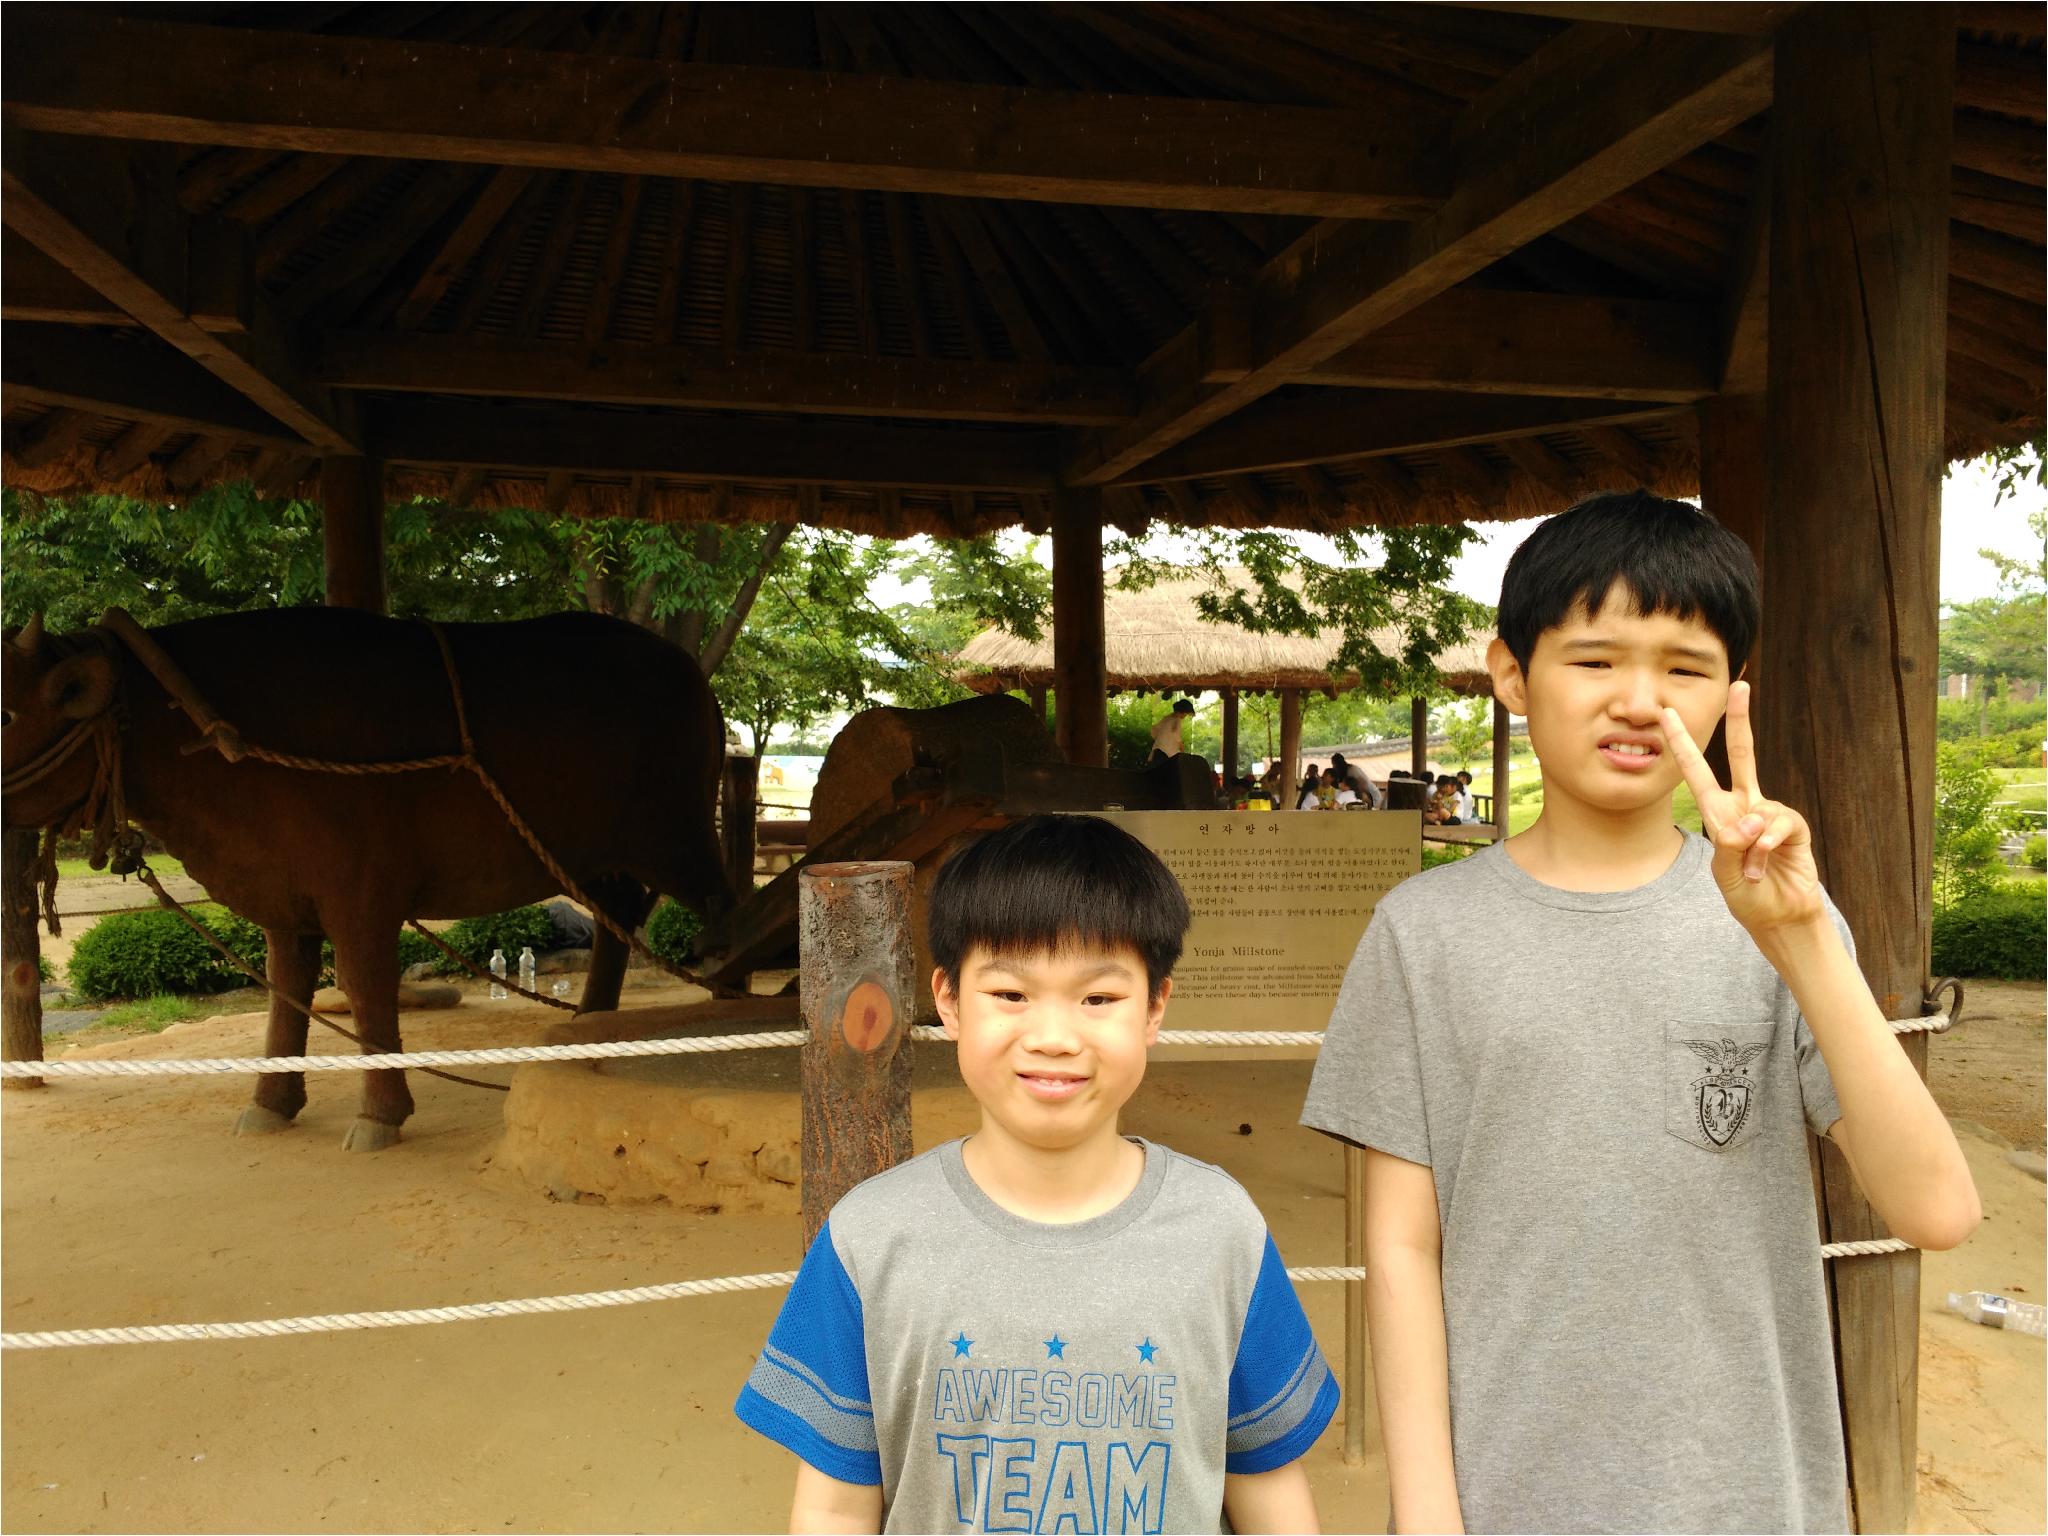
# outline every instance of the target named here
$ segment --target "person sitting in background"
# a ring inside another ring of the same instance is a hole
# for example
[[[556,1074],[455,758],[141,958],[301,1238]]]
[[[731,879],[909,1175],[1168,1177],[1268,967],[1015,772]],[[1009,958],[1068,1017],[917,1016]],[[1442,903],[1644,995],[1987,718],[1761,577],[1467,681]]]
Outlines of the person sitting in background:
[[[1357,798],[1362,800],[1373,809],[1384,809],[1386,802],[1384,794],[1374,783],[1363,768],[1349,763],[1341,753],[1333,754],[1332,767],[1338,774],[1341,780],[1348,784]]]
[[[1473,777],[1469,770],[1461,770],[1455,777],[1458,784],[1458,817],[1461,822],[1473,824],[1477,824],[1476,801],[1471,789]]]
[[[1349,779],[1343,776],[1333,762],[1333,766],[1325,771],[1326,787],[1331,791],[1327,804],[1333,808],[1341,808],[1357,803],[1359,798]]]
[[[1449,775],[1440,775],[1436,781],[1433,795],[1425,809],[1424,818],[1426,822],[1439,825],[1458,824],[1461,820],[1458,810],[1458,800],[1460,788],[1456,779]]]
[[[1299,787],[1294,808],[1298,810],[1311,810],[1320,809],[1320,790],[1322,782],[1322,769],[1316,763],[1309,763],[1306,768],[1303,779]]]

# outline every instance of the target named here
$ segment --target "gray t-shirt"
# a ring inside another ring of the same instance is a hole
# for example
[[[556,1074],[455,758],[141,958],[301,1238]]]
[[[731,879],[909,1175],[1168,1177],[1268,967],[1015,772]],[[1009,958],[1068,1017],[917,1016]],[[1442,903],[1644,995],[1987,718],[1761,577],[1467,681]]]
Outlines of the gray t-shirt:
[[[1331,1418],[1338,1392],[1257,1208],[1228,1174],[1149,1142],[1138,1187],[1111,1211],[1073,1225],[1036,1224],[1005,1211],[978,1188],[953,1141],[863,1183],[841,1200],[818,1235],[734,1409],[742,1420],[841,1481],[882,1485],[886,1531],[1217,1531],[1225,1473],[1270,1471],[1303,1455]]]
[[[1574,893],[1546,886],[1516,867],[1502,844],[1405,882],[1380,901],[1340,991],[1302,1116],[1303,1123],[1432,1169],[1439,1203],[1454,1461],[1464,1520],[1471,1531],[1841,1531],[1847,1527],[1846,1469],[1805,1131],[1825,1132],[1840,1115],[1827,1068],[1786,986],[1731,915],[1710,873],[1710,844],[1690,835],[1672,866],[1651,884],[1624,892]]]

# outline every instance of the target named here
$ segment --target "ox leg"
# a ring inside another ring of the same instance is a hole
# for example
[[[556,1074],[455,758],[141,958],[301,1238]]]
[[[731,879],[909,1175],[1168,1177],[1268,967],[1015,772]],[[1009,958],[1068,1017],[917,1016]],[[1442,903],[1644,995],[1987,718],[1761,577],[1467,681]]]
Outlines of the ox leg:
[[[399,972],[396,935],[400,924],[380,917],[348,935],[334,933],[338,981],[348,995],[363,1054],[402,1051],[397,1006]],[[359,1114],[344,1138],[344,1150],[376,1152],[400,1140],[400,1128],[415,1108],[403,1069],[365,1071]]]
[[[322,935],[286,933],[266,929],[267,979],[279,995],[270,1000],[264,1051],[268,1057],[305,1055],[309,1023],[306,1015],[286,1002],[285,998],[309,1006],[318,980]],[[264,1134],[288,1129],[307,1100],[303,1073],[266,1073],[258,1074],[252,1103],[242,1111],[234,1129],[237,1135]]]
[[[591,964],[580,1004],[584,1012],[608,1011],[617,1008],[630,950],[601,923],[594,926]],[[594,902],[615,922],[628,931],[636,930],[651,910],[654,897],[636,881],[623,877],[609,877],[587,882],[586,889]]]

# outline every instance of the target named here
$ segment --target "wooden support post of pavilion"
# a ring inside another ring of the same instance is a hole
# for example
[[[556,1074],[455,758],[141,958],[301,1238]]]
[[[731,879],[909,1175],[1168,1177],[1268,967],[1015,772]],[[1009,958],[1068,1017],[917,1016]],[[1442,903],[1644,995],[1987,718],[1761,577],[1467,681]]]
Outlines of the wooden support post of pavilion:
[[[42,830],[34,827],[8,829],[0,835],[0,954],[5,956],[4,979],[0,979],[0,1058],[9,1061],[43,1060],[36,884],[33,875]],[[0,1081],[0,1089],[25,1090],[43,1087],[42,1078],[8,1078]]]
[[[1239,723],[1239,693],[1234,687],[1221,690],[1222,705],[1221,762],[1219,766],[1227,786],[1238,774]]]
[[[1108,766],[1106,661],[1100,491],[1089,489],[1068,489],[1056,494],[1052,519],[1055,687],[1057,691],[1057,742],[1067,761],[1081,766]]]
[[[1929,952],[1939,545],[1954,47],[1954,17],[1938,6],[1839,4],[1797,13],[1777,38],[1770,273],[1763,653],[1754,709],[1762,786],[1811,818],[1823,879],[1855,934],[1860,966],[1888,1017],[1919,1014]],[[1830,1264],[1854,1522],[1861,1531],[1910,1529],[1915,1501],[1919,1254],[1911,1252]],[[1885,1236],[1881,1222],[1856,1193],[1841,1152],[1823,1143],[1824,1241]],[[1928,1036],[1913,1034],[1903,1048],[1924,1073]]]
[[[1281,789],[1284,807],[1293,808],[1301,780],[1302,692],[1299,688],[1282,688],[1280,692],[1281,743],[1279,757],[1283,768]]]
[[[1035,717],[1042,722],[1047,716],[1048,690],[1045,685],[1032,685],[1026,689],[1027,697]]]
[[[332,456],[321,460],[319,478],[322,507],[325,568],[325,600],[328,606],[352,607],[380,613],[386,610],[383,465],[378,459],[359,456]]]
[[[1423,696],[1413,696],[1411,700],[1411,765],[1413,773],[1419,778],[1426,774],[1428,761],[1428,702]]]

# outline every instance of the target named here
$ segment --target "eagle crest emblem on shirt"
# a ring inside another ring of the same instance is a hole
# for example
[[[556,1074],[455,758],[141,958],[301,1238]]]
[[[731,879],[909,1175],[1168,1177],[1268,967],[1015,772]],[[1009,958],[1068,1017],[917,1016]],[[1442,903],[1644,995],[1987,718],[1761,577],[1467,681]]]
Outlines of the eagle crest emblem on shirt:
[[[1706,1063],[1710,1071],[1690,1084],[1695,1096],[1695,1111],[1701,1131],[1716,1148],[1727,1147],[1747,1120],[1754,1102],[1754,1085],[1746,1072],[1749,1063],[1768,1048],[1763,1042],[1741,1045],[1725,1037],[1718,1040],[1686,1039],[1680,1042]]]

